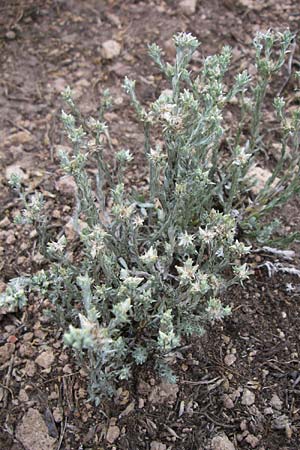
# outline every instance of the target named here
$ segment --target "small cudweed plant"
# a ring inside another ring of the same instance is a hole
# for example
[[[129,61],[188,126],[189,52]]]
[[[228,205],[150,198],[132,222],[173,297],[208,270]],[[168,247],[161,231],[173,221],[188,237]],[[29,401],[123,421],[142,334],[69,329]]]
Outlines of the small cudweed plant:
[[[106,145],[112,148],[107,126],[103,119],[105,110],[111,103],[110,94],[105,90],[98,117],[83,118],[76,106],[70,88],[63,93],[70,112],[62,112],[62,121],[73,148],[73,154],[60,154],[61,164],[66,173],[73,175],[77,186],[74,224],[80,219],[86,224],[80,232],[80,258],[67,258],[66,251],[70,246],[65,237],[47,241],[46,222],[42,213],[43,201],[40,195],[29,197],[22,191],[21,180],[14,176],[10,185],[21,194],[25,207],[19,220],[34,223],[39,228],[45,255],[51,262],[48,270],[40,272],[32,277],[13,280],[0,300],[11,309],[24,307],[30,290],[37,290],[52,302],[57,316],[63,326],[70,320],[69,328],[65,333],[65,344],[73,348],[79,358],[90,368],[90,394],[98,403],[103,395],[112,395],[119,380],[129,379],[134,366],[153,360],[160,375],[174,382],[175,378],[168,364],[168,354],[181,343],[185,336],[202,335],[205,325],[222,319],[230,313],[230,307],[222,305],[221,296],[231,284],[244,282],[250,274],[247,265],[239,262],[251,249],[250,241],[270,242],[278,223],[264,224],[268,213],[288,200],[300,188],[299,140],[300,112],[296,111],[291,119],[286,116],[284,99],[275,97],[274,106],[281,128],[281,157],[262,190],[255,197],[251,191],[253,181],[248,174],[262,145],[261,125],[263,103],[271,77],[280,72],[293,37],[290,31],[258,33],[254,41],[257,75],[253,81],[247,71],[237,74],[231,87],[226,86],[224,79],[230,65],[231,49],[227,46],[217,55],[207,57],[199,74],[193,74],[189,69],[189,63],[200,42],[191,34],[181,33],[175,36],[176,62],[172,65],[164,61],[162,51],[155,43],[149,47],[149,54],[170,83],[170,89],[162,93],[148,109],[142,106],[135,93],[135,82],[126,78],[124,86],[145,132],[145,155],[149,163],[149,194],[125,190],[124,173],[133,156],[128,149],[116,152],[116,170],[111,171],[103,156]],[[241,118],[237,128],[227,129],[223,118],[227,105],[234,98],[240,102]],[[92,157],[97,163],[95,190],[87,171],[87,164]],[[294,157],[289,161],[286,156],[287,145],[294,150]],[[225,153],[221,144],[227,136],[228,147]]]

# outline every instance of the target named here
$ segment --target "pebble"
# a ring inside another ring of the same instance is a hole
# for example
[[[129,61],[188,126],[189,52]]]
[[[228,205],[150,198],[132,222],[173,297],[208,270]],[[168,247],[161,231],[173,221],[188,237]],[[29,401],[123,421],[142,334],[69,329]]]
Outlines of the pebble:
[[[12,175],[16,175],[23,179],[25,178],[25,174],[22,168],[17,164],[13,164],[8,166],[7,166],[5,170],[5,176],[8,181],[10,180]]]
[[[229,395],[225,395],[223,399],[223,403],[225,408],[228,409],[233,409],[234,407],[234,403],[232,399],[231,399]]]
[[[150,403],[154,404],[159,405],[166,403],[175,403],[177,399],[177,395],[179,391],[178,385],[173,383],[161,382],[157,387],[156,385],[149,396],[149,399]]]
[[[255,400],[255,394],[251,391],[248,389],[244,389],[242,399],[242,404],[248,406],[250,406],[254,404]]]
[[[76,184],[74,179],[72,175],[68,175],[61,177],[55,184],[55,186],[56,190],[63,194],[67,196],[73,196],[76,192]]]
[[[2,220],[1,220],[0,224],[0,228],[7,228],[11,223],[7,216]]]
[[[57,447],[56,440],[49,435],[47,426],[42,416],[38,410],[30,408],[25,414],[17,427],[16,432],[16,438],[22,443],[23,447],[27,450],[53,450]]]
[[[12,30],[8,31],[5,35],[5,37],[9,40],[14,40],[16,37],[16,33],[13,31]]]
[[[264,412],[265,415],[273,415],[273,411],[274,412],[272,408],[270,407],[266,407],[268,408],[265,408],[263,412]]]
[[[121,47],[119,43],[117,41],[113,40],[107,40],[109,41],[105,41],[102,45],[102,49],[101,53],[103,58],[107,60],[110,60],[118,56],[120,56],[119,55],[121,51]]]
[[[29,398],[25,390],[26,389],[20,389],[19,395],[18,397],[21,402],[26,402],[30,399]]]
[[[7,234],[6,243],[7,245],[11,245],[15,243],[16,241],[16,239],[13,231],[11,229],[10,232],[9,230]]]
[[[144,408],[145,404],[145,400],[143,398],[139,398],[138,401],[138,408],[140,409]]]
[[[1,365],[8,361],[14,352],[15,350],[15,345],[12,343],[7,343],[0,347],[0,363]]]
[[[179,7],[182,12],[187,15],[192,15],[196,12],[197,0],[183,0],[179,3]]]
[[[120,433],[120,430],[118,426],[114,425],[110,425],[107,432],[106,436],[106,440],[111,444],[115,442],[119,437]]]
[[[225,434],[223,434],[213,438],[211,444],[211,450],[235,450],[235,446],[233,444],[228,438]]]
[[[24,370],[25,374],[29,377],[33,377],[35,375],[36,371],[37,368],[35,363],[33,362],[35,361],[28,360],[25,366]]]
[[[152,441],[150,445],[150,450],[166,450],[166,445],[161,443],[161,442],[156,441]]]
[[[282,405],[283,403],[277,394],[274,394],[271,399],[270,402],[271,407],[276,408],[274,409],[280,410],[282,409]]]
[[[255,436],[251,434],[248,434],[245,438],[245,440],[253,449],[257,447],[259,443],[260,439]]]
[[[36,358],[35,362],[41,367],[45,369],[47,369],[51,366],[54,361],[54,355],[52,350],[47,350],[43,352]]]
[[[234,354],[227,354],[224,359],[224,362],[226,366],[230,366],[234,364],[235,363],[237,358],[236,357]]]

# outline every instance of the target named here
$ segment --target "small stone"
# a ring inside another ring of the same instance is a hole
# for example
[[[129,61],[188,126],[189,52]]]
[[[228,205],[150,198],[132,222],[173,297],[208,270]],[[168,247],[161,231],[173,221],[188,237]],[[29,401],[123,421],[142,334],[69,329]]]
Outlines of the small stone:
[[[7,228],[11,223],[7,216],[2,220],[1,220],[0,224],[0,228]]]
[[[223,434],[213,438],[211,444],[211,450],[235,450],[235,447],[225,434]]]
[[[118,16],[112,13],[108,12],[106,12],[105,15],[108,20],[111,24],[117,26],[115,27],[121,28],[121,24],[120,20]]]
[[[241,401],[243,405],[250,406],[254,404],[255,400],[255,394],[251,391],[248,389],[244,389],[242,399],[242,401]]]
[[[126,410],[124,410],[120,413],[119,418],[127,416],[133,412],[135,408],[135,401],[133,401],[124,409]]]
[[[192,15],[196,12],[197,0],[182,0],[179,5],[180,8],[183,13],[187,15]]]
[[[234,403],[232,399],[231,399],[229,395],[225,395],[223,398],[223,403],[225,408],[228,409],[233,409],[234,407]]]
[[[30,399],[29,398],[25,390],[26,389],[20,389],[19,395],[18,397],[21,402],[26,402]]]
[[[163,382],[158,385],[159,386],[154,387],[154,388],[149,396],[149,401],[154,404],[160,405],[166,403],[172,404],[176,402],[179,389],[177,384]]]
[[[252,192],[256,195],[263,189],[265,185],[267,180],[269,179],[272,174],[270,170],[265,168],[262,168],[258,166],[253,166],[249,169],[247,177],[251,178],[253,177],[256,182],[256,184],[251,188]],[[276,177],[271,186],[274,186],[279,181]]]
[[[130,67],[130,66],[123,63],[119,61],[117,61],[109,67],[109,71],[114,73],[118,76],[123,78],[130,73],[131,68]]]
[[[13,31],[12,30],[8,31],[5,35],[5,37],[9,40],[14,40],[16,37],[16,33]]]
[[[3,147],[8,146],[23,145],[28,143],[32,143],[34,139],[33,135],[28,131],[19,131],[17,132],[12,134],[7,137],[2,143]]]
[[[54,450],[56,447],[56,439],[48,435],[48,429],[45,423],[41,414],[36,409],[30,408],[27,413],[23,416],[21,423],[17,426],[16,433],[16,437],[22,444],[26,450]]]
[[[47,350],[43,352],[36,358],[35,362],[41,367],[45,369],[47,369],[51,366],[55,359],[54,354],[52,350]]]
[[[166,450],[166,445],[161,443],[161,442],[156,441],[152,441],[150,445],[150,450]]]
[[[25,374],[29,377],[33,377],[35,375],[36,371],[37,368],[35,363],[33,362],[35,361],[28,360],[26,363],[24,370]]]
[[[234,354],[227,354],[224,359],[224,361],[225,365],[230,366],[234,364],[237,358],[236,357]]]
[[[120,430],[118,426],[114,425],[110,425],[107,432],[106,436],[106,440],[111,444],[112,444],[118,439],[120,434]]]
[[[62,422],[63,418],[63,416],[61,408],[57,407],[53,409],[53,417],[55,422],[58,423]]]
[[[276,408],[274,409],[280,410],[282,409],[282,405],[283,403],[277,394],[274,394],[271,399],[270,402],[271,407]]]
[[[138,401],[138,408],[140,409],[144,408],[145,404],[145,400],[143,398],[139,398]]]
[[[16,241],[16,240],[13,230],[9,230],[7,234],[7,236],[6,241],[5,241],[7,245],[11,245],[15,243]]]
[[[78,226],[79,230],[75,229],[73,218],[70,218],[70,219],[66,224],[64,228],[65,233],[67,240],[69,240],[70,241],[75,239],[78,235],[78,231],[81,232],[87,225],[86,223],[79,219],[78,222]]]
[[[252,448],[256,448],[258,445],[260,440],[255,436],[251,434],[249,434],[245,437],[245,441],[249,444],[250,444]]]
[[[72,175],[68,175],[61,177],[55,184],[55,188],[62,194],[66,195],[67,196],[73,196],[76,192],[77,187],[74,179]]]
[[[32,341],[33,337],[33,333],[30,331],[28,331],[28,333],[23,334],[23,340],[24,342],[28,342]]]
[[[18,266],[22,266],[26,261],[28,259],[24,256],[20,256],[17,258],[17,262]]]
[[[7,166],[5,170],[5,176],[8,181],[10,180],[12,175],[16,175],[22,179],[22,181],[25,177],[25,174],[20,165],[16,164],[12,164],[12,165]]]
[[[276,418],[272,421],[272,428],[276,430],[282,430],[287,428],[288,425],[289,427],[289,420],[287,416],[283,414]]]
[[[73,370],[70,364],[66,364],[63,368],[63,373],[66,374],[70,374],[74,371]]]
[[[109,60],[119,56],[119,55],[121,51],[121,47],[119,43],[114,40],[108,40],[102,44],[102,49],[101,53],[103,58]]]
[[[137,390],[140,395],[146,395],[150,393],[151,389],[151,388],[150,384],[142,380],[141,379],[138,383]]]
[[[240,423],[240,427],[241,431],[246,431],[247,429],[247,422],[245,419]]]
[[[12,343],[6,343],[0,347],[0,363],[1,365],[8,361],[14,352],[15,350],[15,345]]]
[[[65,79],[60,77],[58,78],[56,78],[53,82],[53,86],[54,90],[58,93],[62,93],[65,89],[67,85],[67,83]]]
[[[36,252],[32,258],[32,261],[36,263],[37,264],[41,264],[46,261],[45,260],[44,256],[40,253],[40,252]]]
[[[265,408],[263,412],[264,412],[265,415],[273,415],[273,411],[274,412],[272,408],[270,407],[266,407],[268,408]]]

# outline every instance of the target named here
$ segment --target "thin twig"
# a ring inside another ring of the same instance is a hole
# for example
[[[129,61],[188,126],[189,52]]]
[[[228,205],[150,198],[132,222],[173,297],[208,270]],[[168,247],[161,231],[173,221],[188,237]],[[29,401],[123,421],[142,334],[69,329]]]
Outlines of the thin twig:
[[[216,378],[209,380],[192,381],[188,380],[182,380],[181,383],[182,384],[201,385],[208,385],[213,383],[221,379],[219,378],[221,377],[216,377]]]
[[[8,392],[10,392],[12,396],[12,391],[9,389],[10,381],[14,364],[15,355],[13,354],[10,360],[10,363],[8,369],[7,374],[5,378],[5,385],[6,389],[3,396],[3,408],[5,409],[7,406]]]
[[[61,431],[59,440],[58,445],[56,450],[60,450],[63,440],[65,432],[67,425],[67,419],[65,419],[63,426],[61,422]]]

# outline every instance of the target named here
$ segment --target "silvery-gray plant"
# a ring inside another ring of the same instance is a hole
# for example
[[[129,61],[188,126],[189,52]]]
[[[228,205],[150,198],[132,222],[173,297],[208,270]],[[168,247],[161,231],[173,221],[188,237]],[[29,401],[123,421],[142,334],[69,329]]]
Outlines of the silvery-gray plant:
[[[299,189],[299,136],[300,114],[298,110],[287,118],[284,99],[275,97],[274,106],[281,129],[281,157],[259,194],[253,195],[254,178],[248,175],[264,145],[261,127],[264,101],[270,81],[275,74],[279,73],[294,37],[288,30],[283,33],[269,31],[254,38],[257,75],[252,79],[247,71],[237,74],[230,89],[223,83],[231,61],[231,49],[225,46],[219,55],[206,57],[199,75],[189,72],[189,63],[200,42],[190,34],[180,33],[175,36],[176,58],[174,65],[164,62],[161,48],[154,44],[149,47],[149,54],[171,85],[146,109],[137,98],[134,81],[125,78],[124,88],[144,129],[146,157],[149,163],[149,185],[147,194],[125,188],[124,177],[126,166],[133,158],[129,150],[121,150],[115,153],[117,172],[111,170],[103,155],[106,146],[112,146],[104,114],[110,103],[109,93],[105,91],[97,118],[84,118],[75,104],[69,88],[63,94],[70,113],[62,112],[62,121],[73,148],[71,153],[61,152],[60,159],[64,171],[73,176],[77,186],[74,223],[81,241],[80,258],[69,258],[71,245],[63,235],[53,242],[47,236],[47,224],[40,193],[28,199],[22,188],[22,181],[14,176],[11,185],[20,193],[26,207],[18,219],[19,223],[31,222],[38,226],[43,252],[50,262],[49,268],[39,272],[30,278],[24,277],[13,280],[1,298],[2,303],[11,309],[24,306],[29,292],[37,290],[53,303],[53,309],[63,326],[69,326],[64,335],[65,344],[73,348],[78,356],[89,367],[91,396],[99,403],[102,395],[112,395],[119,380],[129,379],[134,366],[153,361],[160,375],[174,381],[175,377],[168,364],[170,352],[180,346],[186,337],[203,334],[205,324],[221,320],[230,313],[230,307],[222,304],[222,296],[227,287],[248,279],[249,271],[243,259],[251,250],[251,242],[270,242],[274,237],[275,223],[268,223],[265,218],[274,208],[283,204]],[[236,128],[226,126],[223,119],[227,104],[239,102],[241,110],[240,122]],[[87,167],[91,159],[98,161],[95,184],[89,177]],[[292,159],[288,156],[287,147],[294,151]],[[226,152],[222,144],[225,134],[227,139]]]

